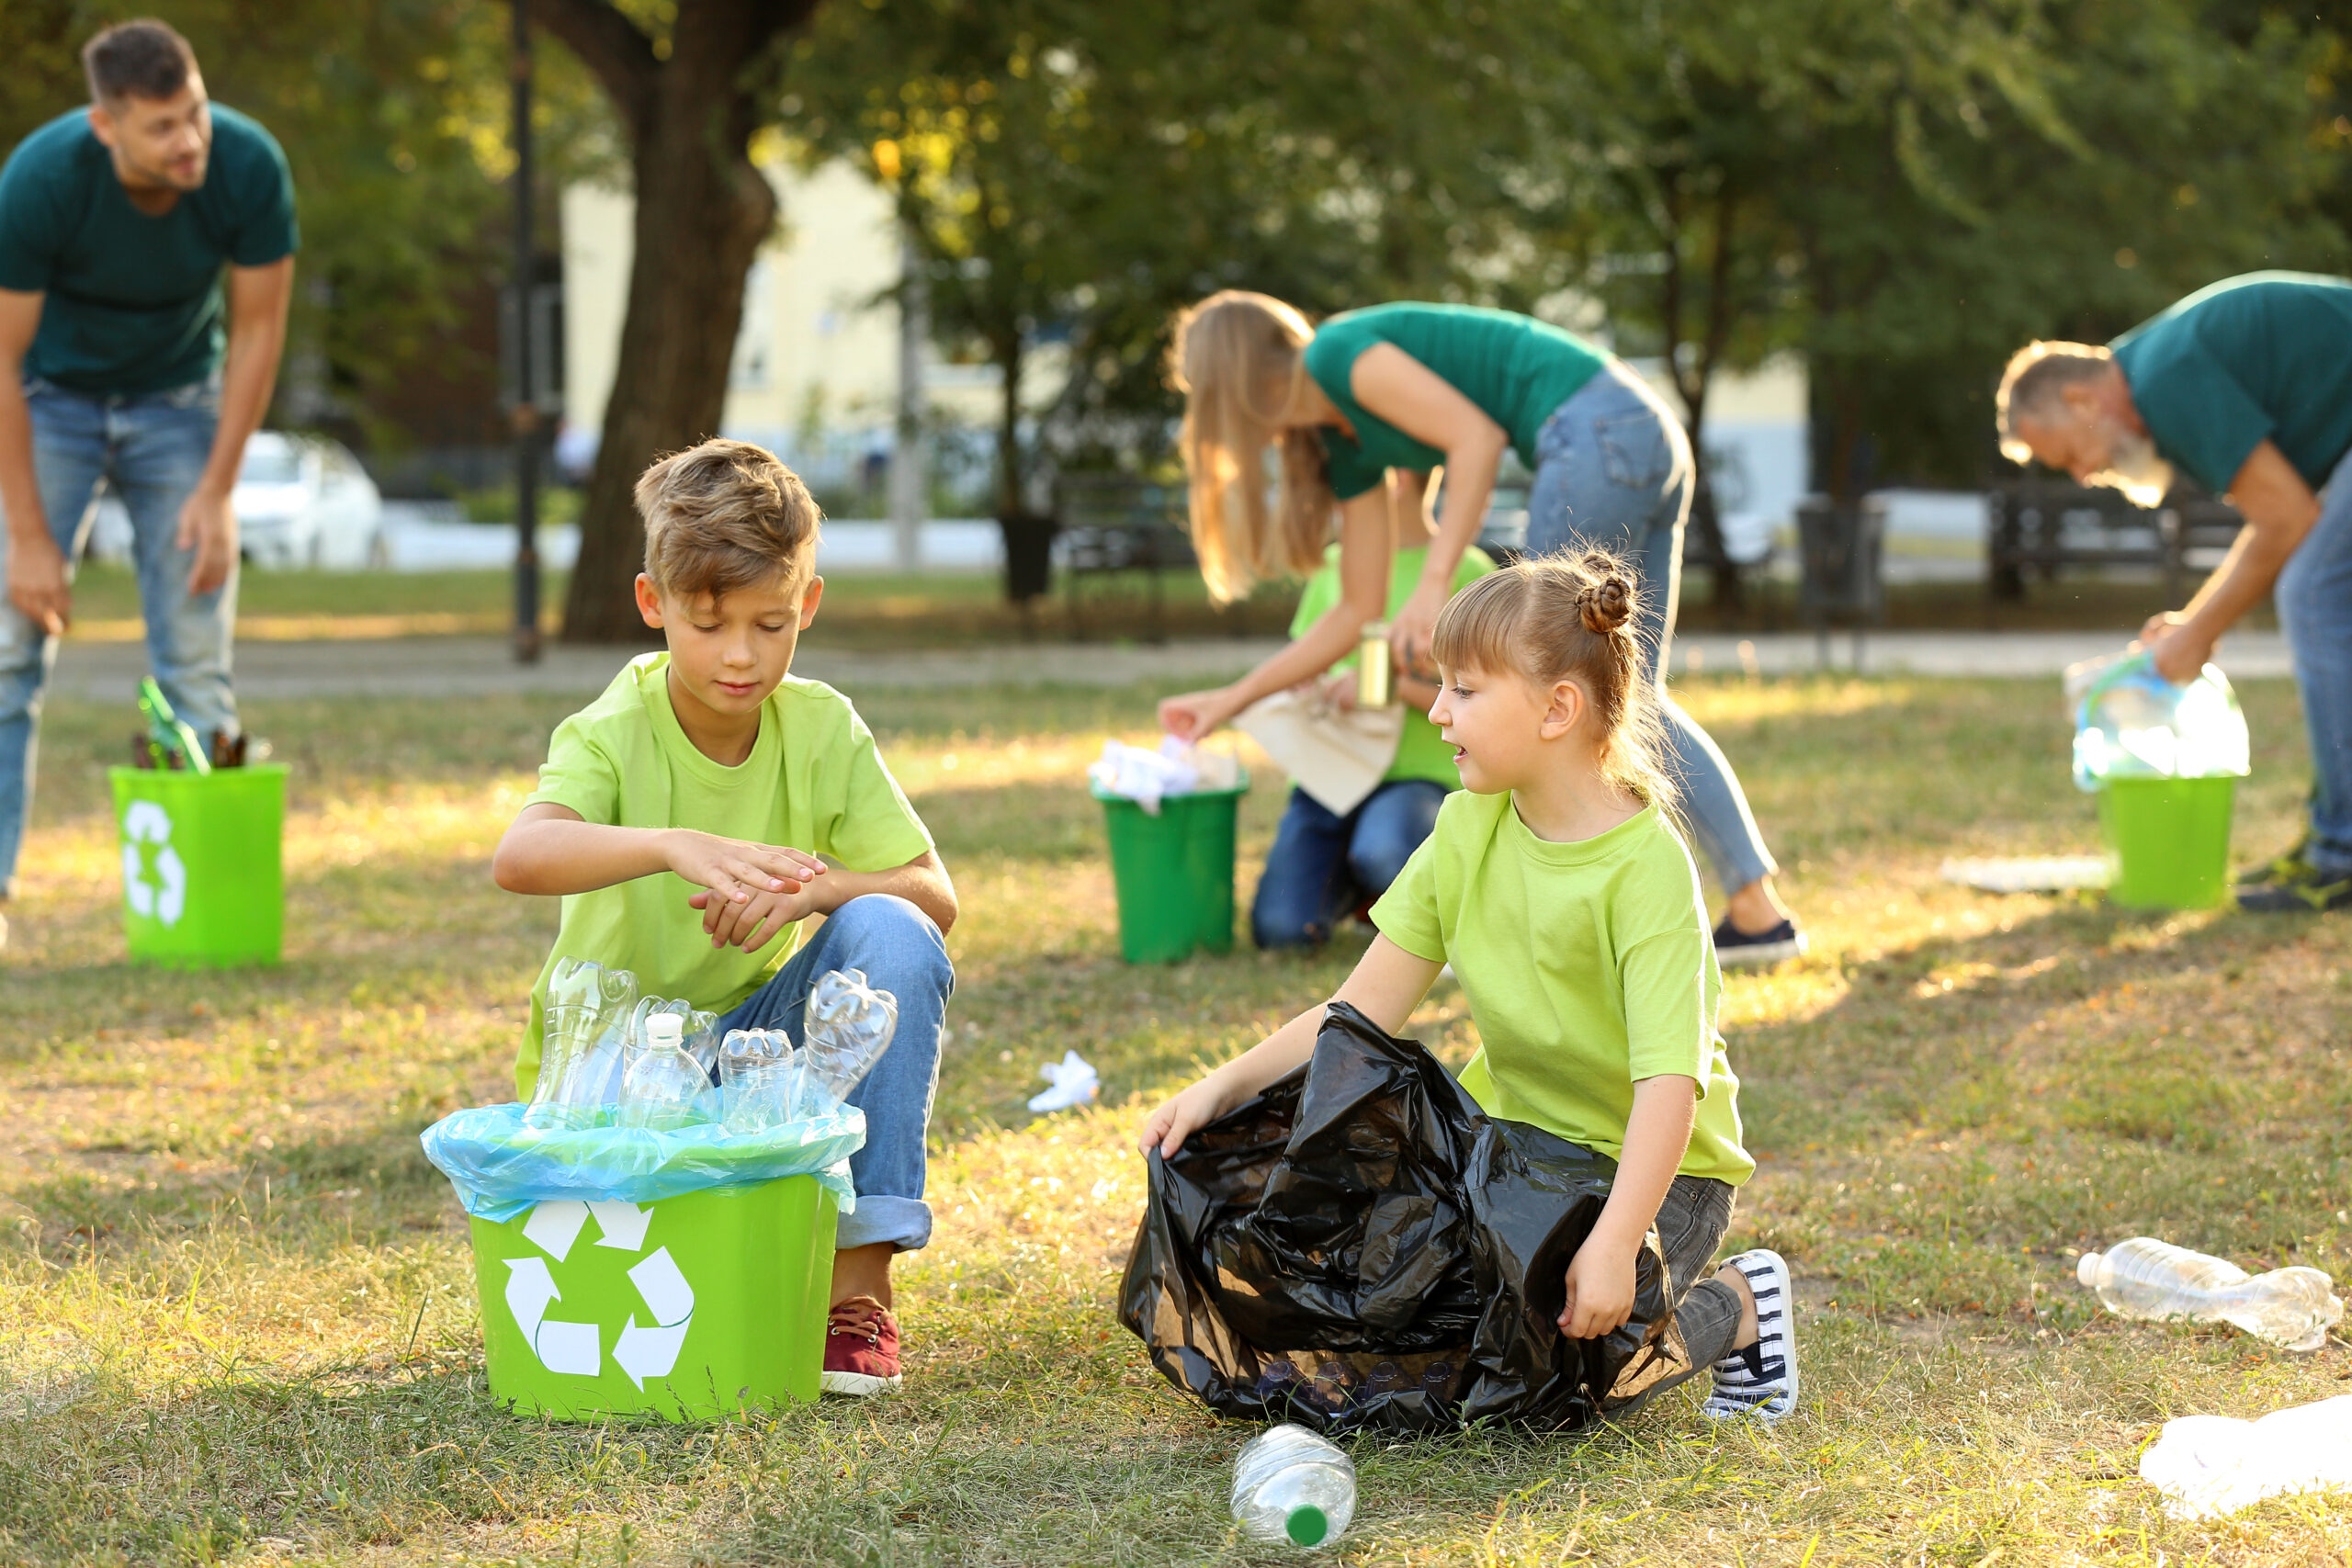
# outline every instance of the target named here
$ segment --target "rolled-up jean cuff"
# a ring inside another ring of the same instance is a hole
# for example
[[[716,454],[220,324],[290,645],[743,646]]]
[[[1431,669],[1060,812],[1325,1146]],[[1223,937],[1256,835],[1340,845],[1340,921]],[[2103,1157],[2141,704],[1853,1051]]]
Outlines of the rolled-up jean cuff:
[[[842,1215],[838,1220],[836,1247],[843,1250],[884,1242],[892,1243],[898,1251],[918,1250],[927,1246],[931,1234],[933,1214],[930,1205],[922,1200],[897,1196],[859,1194],[854,1213]]]

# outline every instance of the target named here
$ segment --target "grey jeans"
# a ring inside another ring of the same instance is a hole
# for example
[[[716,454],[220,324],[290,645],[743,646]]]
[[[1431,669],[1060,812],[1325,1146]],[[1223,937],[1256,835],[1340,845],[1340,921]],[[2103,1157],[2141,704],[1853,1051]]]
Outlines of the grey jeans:
[[[1729,1353],[1737,1334],[1743,1308],[1738,1292],[1714,1278],[1713,1258],[1734,1214],[1736,1190],[1722,1180],[1684,1175],[1675,1178],[1653,1224],[1668,1269],[1668,1292],[1676,1307],[1657,1338],[1623,1368],[1603,1405],[1611,1417],[1633,1415],[1663,1391],[1678,1385]]]
[[[1613,360],[1555,411],[1538,435],[1538,465],[1530,491],[1527,548],[1537,556],[1570,547],[1607,549],[1631,563],[1643,591],[1637,626],[1666,722],[1670,755],[1665,760],[1683,795],[1683,812],[1726,893],[1736,891],[1776,871],[1736,773],[1706,731],[1678,706],[1668,691],[1664,674],[1678,606],[1680,558],[1694,473],[1691,452],[1681,425],[1642,379],[1622,362]]]

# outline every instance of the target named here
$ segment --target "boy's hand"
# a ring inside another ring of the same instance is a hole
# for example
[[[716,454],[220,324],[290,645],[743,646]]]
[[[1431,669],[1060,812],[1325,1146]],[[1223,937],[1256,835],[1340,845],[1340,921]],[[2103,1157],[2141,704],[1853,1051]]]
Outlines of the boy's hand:
[[[1557,1324],[1565,1338],[1595,1339],[1612,1331],[1629,1320],[1636,1291],[1636,1252],[1595,1244],[1596,1238],[1590,1236],[1573,1257],[1566,1274],[1566,1303]]]
[[[672,838],[669,853],[669,868],[682,878],[709,891],[721,902],[744,905],[759,893],[784,894],[795,892],[828,869],[822,861],[804,852],[683,829]],[[689,901],[697,908],[706,908],[700,894]],[[713,929],[707,909],[706,930]]]
[[[703,911],[705,930],[715,947],[735,944],[749,952],[762,948],[786,926],[820,911],[814,893],[808,884],[788,883],[786,891],[760,891],[740,903],[705,889],[689,897],[688,905]]]
[[[1221,1116],[1229,1108],[1219,1073],[1212,1073],[1183,1090],[1152,1113],[1138,1139],[1138,1149],[1148,1156],[1156,1146],[1167,1156],[1174,1156],[1193,1132]]]

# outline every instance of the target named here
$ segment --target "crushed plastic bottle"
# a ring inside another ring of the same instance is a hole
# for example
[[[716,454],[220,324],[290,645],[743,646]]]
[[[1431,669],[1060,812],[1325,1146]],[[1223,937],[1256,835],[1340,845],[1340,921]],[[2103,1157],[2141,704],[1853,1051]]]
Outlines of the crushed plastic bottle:
[[[830,970],[815,983],[805,1009],[804,1045],[797,1059],[803,1109],[822,1109],[828,1102],[842,1103],[870,1071],[893,1039],[898,1014],[895,996],[870,987],[862,970]]]
[[[617,1120],[622,1126],[670,1131],[708,1119],[697,1104],[711,1086],[705,1071],[684,1048],[685,1017],[665,1010],[649,1015],[642,1034],[630,1043],[621,1088],[617,1099]]]
[[[1245,1445],[1236,1459],[1231,1511],[1247,1534],[1258,1540],[1315,1548],[1336,1542],[1351,1524],[1356,1499],[1355,1476],[1351,1462],[1342,1450],[1300,1426],[1285,1424],[1272,1427]]]
[[[545,1127],[584,1124],[601,1100],[601,1081],[591,1092],[592,1064],[600,1058],[599,1043],[626,1027],[637,998],[638,982],[629,971],[606,969],[594,962],[568,957],[559,960],[548,980],[543,1017],[540,1066],[526,1117],[526,1125]]]
[[[2328,1329],[2342,1319],[2344,1308],[2326,1272],[2307,1267],[2281,1268],[2255,1278],[2225,1260],[2143,1236],[2122,1241],[2105,1253],[2085,1253],[2076,1267],[2079,1282],[2097,1292],[2103,1305],[2120,1315],[2146,1319],[2185,1318],[2203,1322],[2228,1322],[2268,1342],[2290,1350],[2313,1351],[2324,1345]]]
[[[731,1133],[749,1135],[783,1123],[790,1118],[792,1095],[791,1076],[797,1065],[795,1049],[787,1033],[780,1030],[734,1030],[726,1033],[718,1055],[725,1123]]]
[[[2232,688],[2222,670],[2210,663],[2186,685],[2175,686],[2155,671],[2151,652],[2143,650],[2081,662],[2066,670],[2065,688],[2075,712],[2074,776],[2079,789],[2094,793],[2113,778],[2189,778],[2246,775],[2250,770],[2249,730]]]

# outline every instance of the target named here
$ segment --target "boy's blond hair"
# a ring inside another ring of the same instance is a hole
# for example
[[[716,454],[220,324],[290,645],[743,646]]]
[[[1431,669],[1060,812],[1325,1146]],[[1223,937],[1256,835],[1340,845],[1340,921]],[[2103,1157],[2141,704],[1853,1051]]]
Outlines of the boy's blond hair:
[[[729,439],[713,439],[657,459],[639,478],[633,494],[645,531],[644,572],[658,592],[679,598],[722,597],[731,592],[783,582],[786,593],[797,592],[812,578],[821,514],[800,478],[763,446]]]

